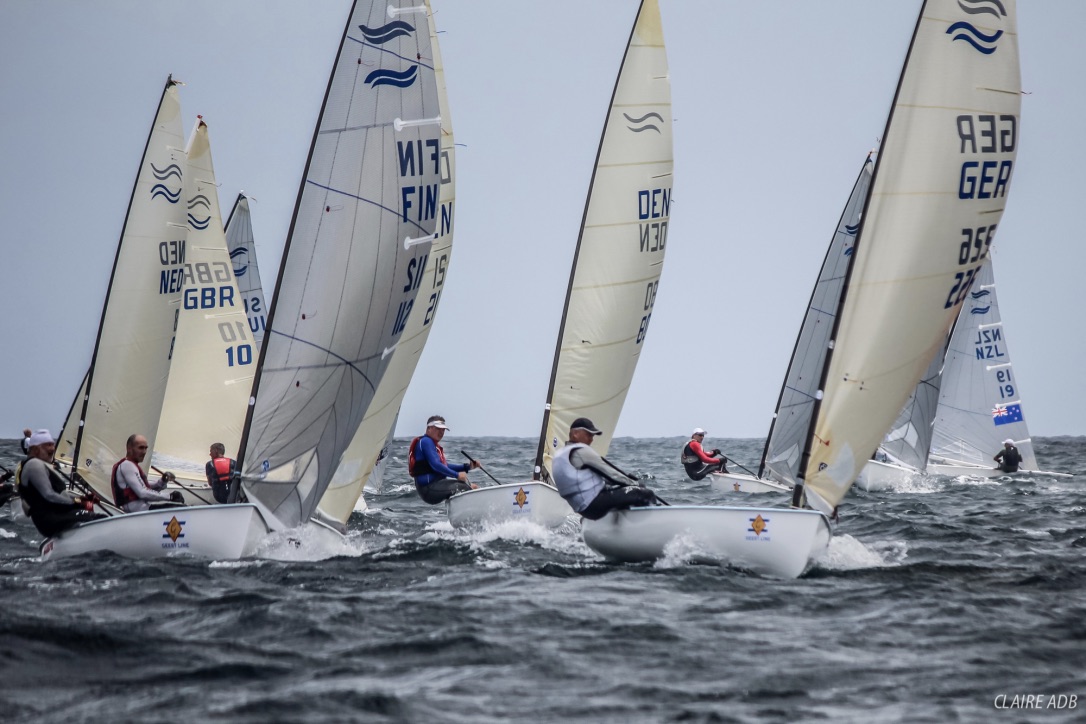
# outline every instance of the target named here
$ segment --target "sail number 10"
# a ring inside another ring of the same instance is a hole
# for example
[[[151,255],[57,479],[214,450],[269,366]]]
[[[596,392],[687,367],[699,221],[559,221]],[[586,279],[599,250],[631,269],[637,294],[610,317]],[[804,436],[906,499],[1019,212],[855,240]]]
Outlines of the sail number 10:
[[[253,363],[253,350],[251,344],[247,343],[236,344],[234,343],[249,339],[247,335],[248,324],[238,321],[233,323],[227,322],[219,323],[218,328],[222,341],[227,344],[225,351],[228,362],[228,368],[237,365],[248,365]]]

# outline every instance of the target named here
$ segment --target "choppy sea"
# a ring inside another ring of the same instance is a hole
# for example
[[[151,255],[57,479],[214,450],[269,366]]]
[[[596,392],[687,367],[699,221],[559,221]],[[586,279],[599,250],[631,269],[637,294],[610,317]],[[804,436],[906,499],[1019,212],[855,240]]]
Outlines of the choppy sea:
[[[139,562],[105,554],[45,562],[38,559],[39,536],[29,521],[0,518],[0,720],[7,722],[667,722],[995,722],[1086,721],[1086,437],[1034,438],[1042,468],[1075,473],[1077,477],[980,480],[926,476],[898,489],[849,493],[827,555],[797,581],[773,580],[723,566],[689,563],[681,554],[652,565],[612,564],[585,547],[575,520],[551,531],[521,522],[473,532],[453,531],[443,509],[419,501],[405,473],[406,441],[398,443],[381,493],[367,493],[369,511],[351,516],[347,545],[300,560],[225,562],[183,558]],[[609,458],[648,477],[648,484],[672,502],[741,502],[746,496],[723,497],[684,476],[677,460],[683,439],[615,439]],[[503,483],[526,476],[536,441],[507,438],[450,439],[446,450],[467,450]],[[762,440],[709,441],[750,468],[761,452]],[[18,460],[15,441],[0,441],[0,463],[10,467]]]

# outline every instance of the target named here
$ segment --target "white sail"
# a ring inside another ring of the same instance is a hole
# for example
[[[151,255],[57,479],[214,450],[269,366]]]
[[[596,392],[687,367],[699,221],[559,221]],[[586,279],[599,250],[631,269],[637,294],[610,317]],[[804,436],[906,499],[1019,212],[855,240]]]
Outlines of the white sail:
[[[379,384],[372,403],[347,450],[320,504],[321,510],[333,518],[346,523],[382,454],[387,455],[387,447],[393,436],[400,407],[425,345],[440,302],[450,260],[453,238],[453,217],[455,198],[455,145],[448,104],[444,73],[432,11],[426,0],[434,72],[436,77],[441,121],[441,171],[438,234],[425,261],[419,296],[405,327],[388,369]]]
[[[81,404],[77,401],[81,423],[73,454],[77,472],[107,499],[112,499],[109,480],[113,464],[125,457],[127,438],[134,433],[144,434],[153,447],[169,372],[176,318],[180,307],[186,251],[185,206],[182,193],[186,168],[177,88],[172,79],[167,82],[143,156],[120,239],[87,380],[87,395]]]
[[[796,502],[806,493],[807,503],[828,514],[842,499],[873,450],[878,446],[939,348],[989,250],[992,235],[1004,209],[1016,154],[1020,100],[1015,0],[928,0],[923,6],[883,138],[869,200],[863,217],[825,379],[801,489],[797,486]]]
[[[243,193],[239,193],[224,228],[226,237],[226,241],[237,285],[242,298],[253,338],[258,347],[261,342],[265,332],[267,310],[257,258],[248,198]]]
[[[896,463],[918,472],[924,472],[932,441],[933,429],[942,378],[941,374],[946,350],[945,346],[937,351],[918,384],[914,389],[880,447]]]
[[[202,480],[209,447],[214,442],[222,442],[230,455],[237,452],[259,351],[250,330],[227,250],[206,123],[201,119],[195,124],[187,150],[188,166],[182,199],[188,227],[184,271],[184,285],[167,388],[161,411],[158,434],[153,447],[155,466],[189,472]]]
[[[949,346],[943,371],[943,382],[935,424],[934,443],[931,453],[932,460],[993,468],[993,456],[1003,448],[1003,440],[1012,438],[1022,456],[1021,469],[1035,471],[1038,467],[1023,410],[1019,381],[1014,372],[999,311],[990,256],[975,277],[974,285],[963,306]]]
[[[829,349],[828,344],[843,288],[844,279],[852,257],[855,237],[870,185],[873,163],[869,155],[860,172],[829,246],[807,308],[785,378],[768,435],[759,473],[760,478],[768,472],[771,477],[787,484],[793,484],[797,478],[801,454],[808,436],[821,375]]]
[[[425,11],[404,1],[358,0],[351,11],[322,107],[284,252],[239,458],[244,493],[264,511],[273,527],[293,527],[306,521],[316,508],[372,400],[416,301],[437,223],[441,156],[438,99]]]
[[[572,267],[536,460],[536,475],[548,479],[552,453],[565,444],[572,421],[587,416],[604,432],[594,439],[593,447],[602,453],[607,451],[631,382],[652,315],[666,248],[673,176],[670,82],[658,0],[642,1],[620,70],[605,122]]]
[[[82,411],[83,401],[86,395],[87,387],[87,375],[85,375],[81,383],[80,387],[62,427],[60,436],[57,438],[55,460],[69,467],[71,466],[75,445],[79,431],[79,423]]]

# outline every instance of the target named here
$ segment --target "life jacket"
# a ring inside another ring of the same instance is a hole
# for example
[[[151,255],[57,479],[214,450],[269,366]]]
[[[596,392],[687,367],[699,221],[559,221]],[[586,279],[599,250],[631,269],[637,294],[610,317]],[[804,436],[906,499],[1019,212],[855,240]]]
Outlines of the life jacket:
[[[589,468],[578,469],[571,463],[570,456],[575,449],[589,446],[582,443],[573,443],[564,447],[555,454],[552,461],[552,477],[560,494],[578,514],[585,510],[605,487],[605,481],[603,477]]]
[[[229,485],[232,475],[234,465],[234,461],[224,456],[212,459],[212,461],[218,482],[225,485]]]
[[[692,464],[699,464],[702,462],[691,447],[692,440],[687,442],[683,448],[681,456],[681,462],[684,466]]]
[[[423,436],[420,436],[413,439],[410,444],[408,459],[408,467],[409,475],[413,478],[417,478],[435,472],[425,457],[420,458],[416,458],[416,452],[420,441]],[[447,465],[446,457],[442,447],[440,444],[435,443],[436,448],[440,459],[443,464]]]
[[[123,510],[125,505],[139,500],[139,496],[129,487],[121,488],[118,481],[117,474],[120,465],[128,459],[126,458],[119,461],[113,466],[111,474],[111,487],[115,505]],[[147,474],[136,464],[139,474],[145,485],[149,485]]]
[[[1014,445],[1008,449],[1004,449],[1004,454],[1002,460],[1002,469],[1006,472],[1016,472],[1022,461],[1022,457],[1018,450]]]

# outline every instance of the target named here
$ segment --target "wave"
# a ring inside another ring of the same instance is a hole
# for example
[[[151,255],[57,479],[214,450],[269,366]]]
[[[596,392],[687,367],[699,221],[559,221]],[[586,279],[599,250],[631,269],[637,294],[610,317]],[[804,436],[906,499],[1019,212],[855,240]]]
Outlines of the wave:
[[[196,206],[203,206],[210,210],[210,203],[209,198],[202,194],[199,194],[188,201],[188,208],[190,210]]]
[[[158,196],[164,196],[170,203],[175,204],[180,201],[181,189],[176,191],[172,191],[162,183],[153,185],[150,191],[152,199]]]
[[[660,127],[652,123],[645,123],[648,119],[653,118],[658,119],[662,124],[664,120],[661,115],[655,112],[650,112],[638,118],[634,118],[624,112],[623,115],[628,122],[635,125],[628,126],[628,129],[634,132],[642,132],[648,130],[653,130],[660,134]]]
[[[958,0],[959,7],[967,14],[990,14],[996,17],[1005,16],[1007,15],[1005,8],[1000,0]]]
[[[396,38],[409,35],[415,31],[414,27],[403,21],[398,20],[387,24],[378,28],[370,28],[364,25],[360,25],[359,27],[364,37],[368,42],[379,45],[389,42]]]
[[[150,166],[152,170],[152,174],[160,181],[164,181],[175,175],[180,180],[182,177],[182,173],[180,167],[176,164],[171,164],[163,169],[158,169],[151,161]]]
[[[387,69],[379,69],[372,72],[366,77],[365,82],[374,88],[381,85],[392,85],[401,88],[405,88],[410,86],[414,83],[418,76],[418,66],[412,66],[408,69],[403,71],[395,71]]]
[[[188,222],[191,227],[197,230],[204,230],[208,228],[211,218],[210,216],[203,219],[198,219],[191,214],[188,214]]]
[[[975,307],[970,309],[970,313],[976,315],[983,315],[988,313],[991,309],[991,305],[984,307]]]
[[[998,29],[993,35],[986,35],[968,22],[960,21],[953,24],[947,29],[946,34],[952,34],[952,40],[964,40],[980,52],[987,55],[991,54],[997,49],[995,44],[1004,32]]]

